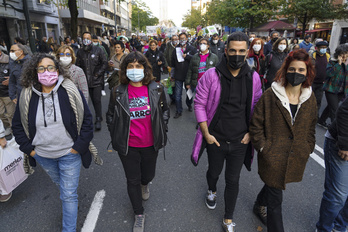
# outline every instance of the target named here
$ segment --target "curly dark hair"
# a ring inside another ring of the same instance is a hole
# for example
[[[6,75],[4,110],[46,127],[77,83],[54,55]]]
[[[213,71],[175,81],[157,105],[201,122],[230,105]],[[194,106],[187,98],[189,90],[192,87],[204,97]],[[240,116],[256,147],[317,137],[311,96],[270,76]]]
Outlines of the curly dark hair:
[[[137,62],[142,65],[143,65],[144,69],[144,74],[145,74],[144,78],[142,81],[142,85],[147,85],[151,83],[151,81],[155,80],[155,77],[153,76],[153,72],[151,64],[149,62],[145,56],[141,53],[137,51],[132,51],[134,52],[129,53],[122,62],[120,66],[120,83],[125,84],[129,84],[130,81],[126,75],[126,72],[128,64],[131,63]]]
[[[333,57],[334,59],[338,59],[338,56],[344,55],[344,54],[348,53],[348,45],[344,44],[340,44],[336,49],[334,54]]]
[[[54,56],[44,53],[35,53],[32,57],[25,62],[23,68],[21,78],[22,79],[21,83],[23,87],[27,88],[32,86],[36,89],[40,91],[42,91],[42,87],[38,80],[38,77],[36,68],[37,68],[39,63],[45,58],[47,58],[51,59],[54,63],[59,73],[59,75],[61,75],[65,78],[69,78],[66,73],[65,73],[63,68],[55,58]]]

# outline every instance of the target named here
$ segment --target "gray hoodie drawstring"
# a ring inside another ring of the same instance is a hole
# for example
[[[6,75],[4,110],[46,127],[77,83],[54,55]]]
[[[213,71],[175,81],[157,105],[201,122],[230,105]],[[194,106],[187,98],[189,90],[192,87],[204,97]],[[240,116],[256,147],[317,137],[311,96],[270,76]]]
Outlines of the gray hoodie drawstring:
[[[43,114],[44,120],[44,126],[47,127],[47,124],[45,114],[45,105],[43,93],[41,93],[42,103]],[[53,91],[52,94],[52,100],[53,104],[54,116],[54,122],[56,122],[56,113],[54,100]]]

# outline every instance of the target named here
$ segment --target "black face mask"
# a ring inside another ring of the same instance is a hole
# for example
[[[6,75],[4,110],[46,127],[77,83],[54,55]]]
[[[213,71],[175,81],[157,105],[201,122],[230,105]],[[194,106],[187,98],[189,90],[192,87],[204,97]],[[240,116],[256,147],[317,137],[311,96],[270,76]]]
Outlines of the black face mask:
[[[294,72],[296,73],[286,73],[286,79],[291,85],[295,87],[296,86],[300,85],[302,83],[307,79],[305,75],[298,73]]]
[[[277,36],[276,38],[274,38],[273,37],[272,42],[276,42],[278,40]]]
[[[245,55],[234,55],[232,56],[228,56],[228,63],[230,67],[234,70],[240,69],[243,65],[245,62]]]

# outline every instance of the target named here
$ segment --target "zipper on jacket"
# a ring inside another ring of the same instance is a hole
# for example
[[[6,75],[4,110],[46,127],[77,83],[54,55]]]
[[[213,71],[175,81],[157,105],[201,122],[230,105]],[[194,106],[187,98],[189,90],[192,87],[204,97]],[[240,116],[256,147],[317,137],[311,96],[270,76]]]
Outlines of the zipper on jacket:
[[[120,102],[117,98],[116,100],[120,105],[122,109],[126,112],[129,117],[129,121],[128,130],[127,142],[126,155],[128,154],[129,143],[130,129],[131,122],[130,115],[128,112]]]

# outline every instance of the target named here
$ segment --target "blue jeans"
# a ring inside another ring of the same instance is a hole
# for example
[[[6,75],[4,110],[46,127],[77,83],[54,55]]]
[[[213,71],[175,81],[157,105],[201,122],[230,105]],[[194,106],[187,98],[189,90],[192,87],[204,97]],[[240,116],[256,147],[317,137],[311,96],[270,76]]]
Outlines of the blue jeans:
[[[184,81],[181,81],[175,80],[175,94],[176,112],[178,113],[182,113],[183,109],[182,102],[182,94]],[[190,100],[186,95],[186,104],[189,108],[191,106],[193,101],[193,96]],[[193,93],[195,90],[196,89],[192,89]],[[186,90],[186,87],[185,88]]]
[[[46,158],[39,156],[36,153],[34,156],[35,160],[39,163],[55,184],[59,185],[60,193],[60,198],[62,202],[63,218],[62,222],[63,232],[76,232],[76,226],[78,210],[78,199],[77,190],[79,182],[79,178],[81,166],[81,158],[79,154],[70,153],[66,155],[59,158],[53,159]]]
[[[322,199],[320,209],[320,215],[319,220],[316,225],[318,232],[331,232],[333,228],[338,231],[345,232],[348,224],[348,205],[347,201],[348,193],[348,162],[341,159],[338,154],[338,148],[335,140],[330,139],[326,138],[324,146],[325,162],[326,169],[325,172],[325,182],[324,186],[325,188]]]

